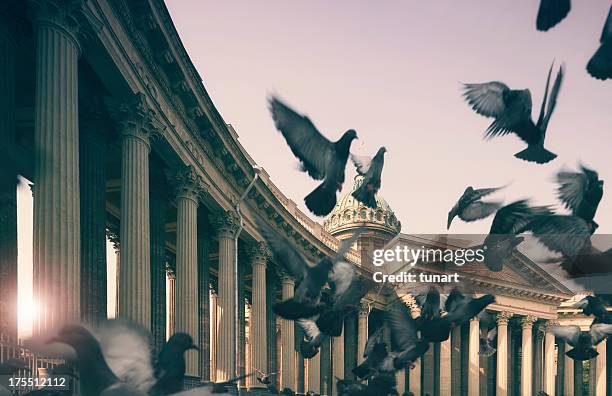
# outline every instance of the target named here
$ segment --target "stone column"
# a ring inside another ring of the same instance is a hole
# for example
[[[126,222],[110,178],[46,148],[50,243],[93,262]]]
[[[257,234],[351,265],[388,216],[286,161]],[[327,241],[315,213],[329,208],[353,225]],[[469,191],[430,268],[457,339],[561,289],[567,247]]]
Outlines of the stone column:
[[[282,353],[282,383],[281,388],[289,388],[295,391],[296,387],[295,364],[296,360],[295,345],[294,322],[289,320],[281,319]],[[285,300],[293,297],[295,283],[293,279],[283,273],[281,283],[282,287],[281,291],[282,295],[281,300]]]
[[[606,370],[607,350],[606,345],[607,341],[605,338],[601,343],[597,345],[596,349],[599,354],[596,358],[595,369],[595,396],[606,396]]]
[[[203,193],[203,183],[201,178],[191,166],[179,171],[175,177],[176,189],[177,222],[176,253],[176,304],[175,331],[190,334],[194,340],[194,344],[198,345],[199,328],[198,319],[198,278],[197,241],[197,213],[200,197]],[[197,351],[191,349],[185,353],[186,375],[192,377],[199,376],[199,364]]]
[[[417,359],[414,363],[414,368],[411,369],[409,373],[409,383],[410,391],[414,393],[414,395],[421,395],[421,375],[422,357]]]
[[[234,271],[236,258],[235,239],[239,226],[239,219],[233,211],[227,211],[213,219],[213,224],[216,229],[219,243],[219,271],[218,276],[219,312],[219,328],[217,336],[216,377],[217,382],[227,381],[235,376],[237,348],[236,341],[236,300],[235,294],[236,280]]]
[[[338,391],[336,387],[336,378],[344,379],[344,347],[345,349],[344,340],[344,328],[343,331],[339,337],[332,337],[332,366],[333,374],[332,387],[334,395],[338,395]]]
[[[212,382],[216,382],[216,359],[217,353],[218,319],[218,295],[215,290],[211,290],[210,299],[211,312],[210,319],[210,379]]]
[[[271,257],[271,253],[265,242],[258,242],[250,248],[249,252],[252,268],[252,299],[253,303],[250,318],[250,326],[251,366],[247,371],[258,370],[265,372],[267,371],[267,341],[268,343],[266,316],[267,309],[266,298],[266,268],[268,259]],[[264,386],[258,383],[253,384],[257,387]]]
[[[543,389],[543,360],[544,338],[544,328],[545,324],[541,322],[537,322],[535,328],[535,335],[533,357],[534,366],[533,383],[533,392],[536,393]]]
[[[161,128],[156,121],[153,111],[148,107],[144,94],[138,94],[127,103],[118,103],[108,99],[107,104],[112,117],[116,120],[120,128],[122,139],[121,198],[121,229],[120,233],[122,253],[120,278],[119,311],[120,316],[136,321],[149,329],[151,322],[150,232],[149,183],[149,163],[150,139],[160,134]]]
[[[197,242],[198,272],[198,289],[199,311],[199,345],[200,377],[203,382],[211,382],[210,351],[211,338],[210,329],[211,324],[210,315],[210,259],[210,242],[211,234],[205,207],[200,206],[198,210]]]
[[[244,249],[239,249],[238,255],[240,260],[237,273],[238,277],[237,288],[237,314],[238,318],[237,323],[237,371],[236,376],[243,376],[246,372],[246,343],[246,327],[245,316],[246,312],[245,295],[245,265],[243,265],[244,257]],[[244,378],[238,381],[238,387],[243,388],[247,385]]]
[[[440,343],[440,359],[439,357],[440,365],[440,396],[452,396],[451,385],[452,361],[451,358],[451,341],[450,336],[447,340]]]
[[[280,362],[277,357],[277,339],[276,316],[273,310],[273,306],[276,301],[277,289],[278,280],[276,276],[276,271],[271,262],[266,271],[266,313],[267,347],[267,356],[268,360],[267,369],[267,373],[278,373],[273,378],[275,386],[279,386],[281,374],[280,371]]]
[[[5,173],[8,169],[0,169],[0,253],[0,305],[0,333],[7,335],[13,339],[17,340],[17,281],[17,220],[16,175],[11,172]],[[11,16],[0,14],[0,67],[0,118],[0,147],[10,149],[14,145],[16,131],[15,114],[15,50],[17,45],[12,27]]]
[[[358,314],[358,321],[357,352],[357,364],[361,364],[365,358],[363,356],[368,337],[368,326],[369,306],[366,301],[362,301]]]
[[[451,330],[450,336],[451,346],[451,387],[452,389],[451,394],[454,395],[461,393],[463,377],[462,376],[462,364],[461,353],[462,349],[461,340],[461,327],[456,327]]]
[[[108,227],[106,231],[108,240],[112,243],[115,254],[115,279],[113,280],[115,284],[115,304],[114,311],[107,316],[113,318],[118,316],[118,296],[119,290],[118,275],[120,271],[120,239],[117,230],[120,226],[113,226]]]
[[[320,377],[321,371],[320,360],[321,354],[319,353],[312,358],[307,360],[308,369],[307,367],[308,375],[308,382],[307,391],[311,391],[317,394],[321,393],[321,386]]]
[[[556,361],[555,356],[555,337],[552,331],[552,327],[557,323],[550,321],[544,326],[544,361],[543,384],[543,391],[550,395],[555,395],[555,373],[557,370],[555,364]]]
[[[513,314],[507,311],[497,313],[497,348],[496,357],[497,361],[496,368],[497,371],[496,376],[496,396],[508,396],[508,322]]]
[[[521,359],[521,396],[531,396],[532,394],[533,383],[532,366],[533,355],[532,346],[533,346],[532,331],[533,324],[537,318],[533,316],[529,315],[522,318],[520,323],[522,330]]]
[[[166,273],[165,269],[166,261],[166,244],[165,246],[166,233],[165,224],[166,216],[165,216],[169,200],[166,192],[170,189],[168,185],[160,162],[151,160],[150,187],[150,264],[151,288],[151,329],[154,351],[159,352],[166,342]]]
[[[34,124],[34,181],[33,271],[34,299],[39,305],[40,313],[34,322],[34,332],[38,333],[68,321],[80,319],[80,194],[79,169],[78,90],[78,60],[80,51],[70,7],[55,1],[31,1],[36,42]]]
[[[406,369],[401,369],[396,372],[396,388],[398,392],[399,395],[402,395],[406,390],[405,385]]]
[[[469,350],[468,376],[467,380],[468,384],[468,395],[478,395],[479,391],[479,350],[479,323],[477,318],[472,318],[469,323],[469,343],[468,352]]]
[[[568,357],[569,356],[564,356],[565,369],[564,372],[564,396],[574,396],[574,360]]]
[[[168,279],[168,326],[167,339],[175,333],[176,313],[176,291],[175,287],[176,281],[176,272],[174,268],[170,266],[166,266],[166,271]]]

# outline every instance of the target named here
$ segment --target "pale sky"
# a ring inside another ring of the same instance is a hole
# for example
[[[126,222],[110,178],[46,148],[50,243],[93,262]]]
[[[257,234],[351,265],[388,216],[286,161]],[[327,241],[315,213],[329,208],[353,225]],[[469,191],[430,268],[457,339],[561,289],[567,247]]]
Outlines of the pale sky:
[[[585,64],[597,47],[610,0],[575,1],[570,15],[548,33],[536,32],[535,21],[539,0],[517,2],[484,0],[467,2],[447,1],[293,1],[199,1],[171,0],[166,2],[181,38],[220,114],[235,127],[246,150],[265,168],[282,191],[304,209],[303,197],[317,185],[295,169],[296,160],[275,128],[267,110],[266,95],[277,94],[299,111],[307,114],[319,129],[334,140],[349,128],[357,129],[364,154],[373,154],[382,144],[388,148],[381,192],[402,222],[404,233],[444,233],[448,211],[467,185],[490,187],[513,183],[504,191],[490,198],[512,200],[531,197],[540,204],[556,204],[552,175],[564,165],[574,168],[579,160],[599,171],[601,179],[612,181],[610,153],[612,81],[603,82],[592,79],[585,71]],[[553,59],[566,64],[567,74],[549,127],[546,146],[560,157],[546,165],[535,165],[512,157],[525,146],[515,135],[485,142],[481,138],[490,121],[474,113],[460,96],[460,82],[502,81],[516,89],[530,88],[537,118],[549,66]],[[612,200],[605,194],[596,217],[602,233],[612,233]],[[454,222],[452,233],[487,233],[491,219],[471,224]],[[349,189],[354,170],[348,170],[345,192]]]

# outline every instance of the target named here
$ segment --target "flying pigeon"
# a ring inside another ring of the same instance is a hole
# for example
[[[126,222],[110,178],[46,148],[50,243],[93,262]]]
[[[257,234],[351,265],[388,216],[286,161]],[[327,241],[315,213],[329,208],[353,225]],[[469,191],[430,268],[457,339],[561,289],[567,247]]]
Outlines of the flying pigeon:
[[[288,320],[295,320],[301,318],[310,318],[320,313],[325,306],[320,302],[322,289],[331,276],[331,282],[341,288],[346,289],[350,283],[354,271],[351,265],[342,261],[344,255],[350,248],[354,240],[361,232],[357,232],[353,237],[342,242],[336,254],[332,259],[324,258],[314,265],[310,265],[298,251],[283,237],[273,230],[262,219],[257,219],[258,226],[262,235],[269,245],[277,260],[298,285],[292,298],[282,301],[274,306],[275,313]]]
[[[381,176],[384,164],[384,155],[387,151],[385,147],[381,147],[373,158],[362,156],[351,155],[351,158],[356,167],[357,173],[364,177],[362,183],[356,190],[352,192],[352,196],[356,199],[372,209],[376,209],[377,205],[375,197],[381,185]]]
[[[441,303],[442,301],[439,290],[436,286],[430,285],[426,294],[418,294],[414,297],[416,302],[420,308],[420,315],[419,319],[428,320],[439,317],[441,312]]]
[[[184,353],[190,350],[198,350],[198,348],[194,343],[192,338],[189,334],[179,332],[173,334],[164,345],[161,350],[154,365],[154,375],[157,380],[155,384],[149,392],[150,395],[155,396],[167,395],[179,392],[183,390],[186,368]]]
[[[471,186],[468,186],[457,202],[449,212],[448,214],[447,229],[449,229],[454,218],[457,216],[463,221],[470,222],[485,218],[491,215],[501,207],[501,202],[481,202],[481,198],[497,191],[502,188],[491,188],[475,189]]]
[[[377,369],[388,356],[388,346],[382,339],[384,327],[380,326],[373,334],[369,336],[364,349],[363,354],[364,361],[359,365],[355,367],[352,371],[358,378],[363,379],[367,378],[376,373]]]
[[[571,358],[578,361],[582,361],[591,359],[597,356],[598,352],[593,348],[599,343],[612,334],[612,324],[597,323],[591,325],[589,332],[582,332],[579,326],[572,325],[570,326],[554,326],[552,329],[553,334],[567,342],[567,343],[574,348],[565,354]]]
[[[536,21],[537,30],[542,31],[546,31],[555,26],[567,16],[571,9],[571,0],[540,0],[540,3]]]
[[[304,334],[304,338],[300,342],[300,353],[305,359],[309,359],[315,356],[318,352],[320,347],[325,340],[329,339],[329,336],[321,332],[316,323],[317,316],[313,318],[305,319],[297,319],[295,322],[302,330]]]
[[[596,296],[587,296],[572,306],[575,308],[582,309],[583,314],[590,316],[594,316],[595,318],[593,324],[600,323],[612,324],[612,313],[607,311],[607,310],[601,299]]]
[[[478,314],[479,324],[479,355],[487,357],[492,356],[496,351],[494,345],[497,335],[497,325],[494,316],[490,312],[486,311],[482,311]]]
[[[305,197],[305,204],[312,213],[318,216],[324,216],[330,213],[336,204],[336,192],[341,190],[345,179],[345,169],[349,154],[350,146],[353,140],[357,138],[356,132],[352,129],[346,131],[338,141],[332,142],[320,133],[308,117],[299,114],[275,97],[271,97],[269,101],[270,109],[277,129],[282,133],[293,153],[301,162],[303,171],[307,172],[314,180],[324,180],[315,190]]]
[[[586,221],[580,217],[570,215],[548,214],[538,216],[529,224],[529,228],[535,238],[547,248],[552,251],[560,254],[566,258],[573,258],[590,250],[591,246],[590,235],[591,237],[591,229]]]
[[[548,123],[556,105],[557,98],[564,75],[564,66],[560,67],[550,93],[550,99],[548,103],[549,86],[553,65],[549,70],[545,89],[545,93],[541,108],[539,117],[536,123],[532,120],[532,99],[529,89],[519,90],[513,90],[503,83],[498,81],[484,83],[464,84],[464,96],[466,100],[477,113],[486,117],[494,118],[493,122],[487,129],[485,133],[486,139],[514,133],[529,146],[514,156],[523,160],[540,164],[546,163],[554,159],[557,155],[545,149],[544,144]]]
[[[607,17],[600,40],[600,46],[587,64],[587,72],[593,77],[597,79],[604,80],[612,78],[612,5]]]
[[[603,180],[600,180],[597,172],[581,165],[581,173],[575,172],[562,171],[557,174],[556,178],[559,185],[558,191],[559,197],[567,209],[571,210],[572,214],[581,218],[587,222],[592,233],[598,228],[598,224],[594,220],[597,209],[603,195]]]
[[[332,297],[331,305],[322,311],[316,321],[316,324],[320,331],[332,337],[337,337],[341,335],[345,317],[359,309],[361,299],[374,287],[374,281],[371,279],[365,279],[361,277],[353,272],[346,287],[344,285],[347,280],[343,275],[338,275],[342,280],[335,283],[343,283],[342,287],[337,287]],[[331,275],[332,280],[335,275]]]
[[[520,200],[505,206],[498,210],[493,220],[489,233],[485,239],[483,246],[484,263],[490,271],[501,271],[503,267],[503,262],[511,253],[524,239],[520,234],[528,230],[533,220],[539,215],[547,215],[553,213],[548,207],[542,206],[530,207],[527,200]]]
[[[256,370],[256,378],[259,383],[266,385],[271,384],[271,377],[277,374],[278,373],[265,373],[259,370]]]

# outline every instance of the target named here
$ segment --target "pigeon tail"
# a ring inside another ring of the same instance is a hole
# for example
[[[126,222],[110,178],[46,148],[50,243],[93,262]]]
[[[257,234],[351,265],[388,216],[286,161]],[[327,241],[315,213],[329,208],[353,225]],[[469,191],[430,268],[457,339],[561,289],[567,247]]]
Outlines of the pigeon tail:
[[[557,155],[547,150],[542,146],[529,146],[524,150],[515,154],[515,157],[529,162],[534,162],[540,164],[548,163],[557,157]]]
[[[295,320],[303,318],[309,318],[314,316],[320,313],[325,307],[325,305],[311,305],[303,303],[297,301],[293,298],[290,298],[279,303],[274,306],[273,309],[276,314],[288,320]]]
[[[314,347],[313,343],[302,339],[300,343],[300,352],[302,356],[306,359],[308,359],[312,358],[317,355],[318,351],[319,353],[319,348]]]
[[[307,207],[312,213],[318,216],[325,216],[331,212],[336,204],[336,185],[332,183],[323,182],[304,199]]]
[[[589,61],[587,65],[587,70],[590,75],[595,78],[600,80],[604,80],[612,78],[612,39],[609,39],[601,45]]]
[[[353,191],[352,196],[359,201],[363,203],[367,206],[373,209],[376,209],[377,205],[375,197],[375,192],[368,190],[366,184],[362,183],[360,187]]]
[[[369,364],[366,359],[366,361],[352,369],[352,373],[358,377],[358,378],[362,379],[370,375],[371,371]]]
[[[485,357],[489,357],[496,353],[496,348],[493,347],[487,343],[480,345],[479,354],[480,355]]]
[[[575,348],[565,353],[567,356],[574,360],[581,361],[589,360],[599,355],[599,353],[593,348],[589,348],[585,350],[577,349]]]

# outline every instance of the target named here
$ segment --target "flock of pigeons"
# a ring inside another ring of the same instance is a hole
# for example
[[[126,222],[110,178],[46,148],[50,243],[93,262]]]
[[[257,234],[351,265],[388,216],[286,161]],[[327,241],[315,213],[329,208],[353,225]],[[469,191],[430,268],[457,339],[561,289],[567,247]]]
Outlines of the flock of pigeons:
[[[497,188],[475,189],[469,186],[449,213],[447,227],[457,217],[464,221],[476,221],[495,214],[489,234],[484,241],[485,264],[491,271],[500,271],[504,260],[524,239],[523,234],[529,232],[551,251],[561,254],[563,267],[572,275],[607,273],[612,254],[612,249],[602,253],[592,248],[590,238],[599,225],[593,220],[603,193],[603,183],[596,172],[582,166],[579,172],[562,171],[557,174],[559,198],[571,214],[557,214],[549,206],[530,206],[526,199],[502,207],[501,202],[486,202],[481,199],[501,189]],[[125,320],[113,319],[94,329],[75,324],[64,326],[47,342],[68,344],[77,353],[71,358],[78,370],[81,390],[84,396],[163,395],[200,396],[212,394],[228,394],[228,388],[244,377],[184,390],[185,366],[184,352],[197,348],[189,334],[177,333],[171,336],[156,358],[152,358],[150,334],[140,326]],[[337,389],[341,396],[375,396],[396,394],[395,372],[410,366],[428,350],[430,343],[447,340],[453,328],[460,326],[477,316],[480,321],[480,354],[488,356],[496,352],[493,345],[496,334],[495,320],[484,308],[495,301],[494,295],[485,295],[477,298],[456,288],[441,294],[440,288],[432,285],[427,291],[416,296],[421,314],[415,319],[404,302],[397,300],[386,306],[383,324],[369,338],[363,352],[364,361],[352,371],[358,380],[337,379]],[[344,319],[359,308],[361,299],[374,287],[373,281],[360,277],[343,257],[359,233],[342,244],[335,257],[310,264],[284,237],[259,220],[259,230],[270,246],[277,261],[297,285],[294,296],[275,305],[276,314],[297,324],[304,334],[299,346],[300,353],[307,359],[314,357],[325,340],[342,335]],[[318,217],[328,215],[336,204],[336,195],[344,183],[346,166],[349,156],[364,181],[351,195],[368,207],[376,208],[376,194],[381,186],[381,177],[386,149],[382,146],[373,158],[350,154],[350,148],[358,133],[348,129],[336,143],[328,140],[307,117],[296,112],[276,97],[269,100],[272,117],[294,155],[300,160],[303,171],[322,184],[304,198],[307,208]],[[552,161],[557,155],[544,148],[547,126],[554,110],[564,75],[564,67],[560,66],[550,91],[551,66],[538,119],[533,122],[530,90],[514,90],[499,81],[464,85],[464,97],[477,114],[494,119],[484,135],[488,138],[514,133],[527,144],[526,149],[514,155],[520,159],[541,164]],[[584,360],[597,356],[595,346],[612,333],[612,316],[597,297],[590,296],[576,304],[587,315],[593,315],[594,319],[589,332],[581,332],[577,326],[557,326],[552,330],[574,348],[566,353],[571,359]],[[588,73],[598,79],[612,79],[612,6],[601,37],[601,45],[587,64]],[[536,23],[538,30],[547,31],[566,17],[571,9],[570,0],[541,0]],[[0,364],[0,375],[10,375],[28,368],[21,360],[12,359]],[[258,382],[275,390],[269,375],[254,367]],[[58,395],[61,391],[41,389],[28,393],[32,395]],[[74,373],[60,365],[53,373]],[[0,386],[0,396],[10,395],[8,391]],[[284,389],[282,394],[294,394],[290,389]]]

